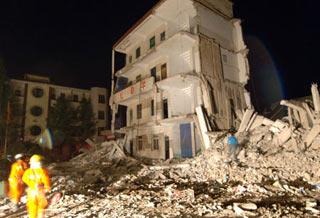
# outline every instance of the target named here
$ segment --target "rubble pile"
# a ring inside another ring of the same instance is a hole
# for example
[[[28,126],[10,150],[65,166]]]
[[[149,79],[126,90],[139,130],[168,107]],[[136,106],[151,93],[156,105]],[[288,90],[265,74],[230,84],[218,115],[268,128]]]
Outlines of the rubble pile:
[[[320,216],[320,154],[319,150],[320,140],[318,129],[320,121],[318,114],[320,107],[312,103],[299,102],[302,106],[298,108],[294,106],[299,104],[292,101],[285,101],[288,108],[288,116],[280,120],[273,121],[262,116],[249,109],[245,111],[237,111],[240,125],[236,135],[240,143],[241,149],[238,155],[239,162],[228,162],[226,143],[227,135],[225,131],[207,133],[211,142],[211,147],[192,159],[145,162],[144,160],[127,157],[122,150],[120,142],[107,142],[94,146],[93,150],[83,154],[65,163],[53,164],[48,167],[52,178],[52,193],[58,192],[63,194],[61,198],[56,204],[51,204],[47,211],[47,217],[172,217],[177,216],[192,217],[196,216],[211,217],[313,217]],[[4,214],[10,212],[8,205],[5,201],[0,202],[0,213]],[[319,96],[313,87],[314,102],[320,102]],[[11,217],[16,217],[17,213],[13,213]],[[23,210],[19,215],[24,214]]]

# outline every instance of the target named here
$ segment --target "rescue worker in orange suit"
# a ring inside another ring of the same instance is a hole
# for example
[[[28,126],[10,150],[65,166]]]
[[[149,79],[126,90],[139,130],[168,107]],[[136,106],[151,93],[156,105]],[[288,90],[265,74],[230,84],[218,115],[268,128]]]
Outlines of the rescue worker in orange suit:
[[[27,163],[23,160],[24,156],[23,154],[18,154],[14,157],[16,161],[16,162],[12,164],[10,173],[9,178],[9,190],[8,195],[11,200],[15,205],[16,206],[15,210],[18,206],[18,204],[24,191],[24,185],[22,179],[22,177],[25,171],[28,167]]]
[[[47,170],[43,167],[41,162],[43,158],[39,155],[33,155],[30,159],[30,168],[26,170],[22,178],[23,182],[28,186],[27,193],[27,207],[29,218],[40,218],[44,217],[45,211],[46,206],[47,208],[48,202],[44,193],[50,192],[50,179]]]

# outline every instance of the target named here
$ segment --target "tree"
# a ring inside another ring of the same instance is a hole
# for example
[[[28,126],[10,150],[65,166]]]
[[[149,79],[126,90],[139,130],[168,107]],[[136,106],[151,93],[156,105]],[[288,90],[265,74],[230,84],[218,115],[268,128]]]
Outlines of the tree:
[[[10,85],[10,81],[6,75],[6,71],[4,62],[0,57],[0,146],[4,146],[6,140],[6,144],[11,146],[17,143],[19,139],[19,134],[21,131],[21,123],[22,109],[21,105],[18,100],[14,95]]]
[[[92,108],[91,101],[85,98],[81,98],[83,99],[80,102],[80,104],[77,110],[78,114],[77,119],[78,123],[77,127],[78,129],[77,134],[78,132],[79,136],[80,141],[83,141],[92,136],[93,136],[96,130],[96,122],[94,117],[94,113]]]
[[[60,96],[57,100],[55,105],[52,107],[50,109],[48,120],[48,126],[52,131],[56,144],[66,143],[70,143],[73,141],[72,138],[74,134],[74,128],[73,128],[76,121],[76,115],[75,117],[76,112],[72,106],[70,101],[65,98],[64,96]]]
[[[4,144],[5,136],[6,129],[7,125],[8,105],[11,94],[10,88],[9,81],[6,75],[6,72],[3,60],[0,57],[0,144],[2,145]]]

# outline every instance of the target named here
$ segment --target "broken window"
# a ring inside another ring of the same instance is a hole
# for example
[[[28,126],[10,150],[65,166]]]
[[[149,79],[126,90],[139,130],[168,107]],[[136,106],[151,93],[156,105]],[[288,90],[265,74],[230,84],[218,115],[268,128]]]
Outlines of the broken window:
[[[142,150],[143,148],[143,140],[142,136],[138,136],[137,139],[137,144],[138,150]]]
[[[137,119],[141,119],[142,117],[142,104],[138,104],[137,107]]]
[[[141,48],[139,46],[136,50],[136,59],[140,57],[141,53]]]
[[[155,136],[153,137],[152,150],[159,150],[159,140],[158,136]]]
[[[149,43],[149,47],[150,49],[155,47],[155,37],[154,35],[151,39],[150,37]]]
[[[154,116],[154,101],[152,98],[151,103],[151,116]]]
[[[162,64],[161,67],[161,80],[163,80],[167,78],[167,64],[165,63],[166,64]]]
[[[166,32],[164,30],[160,35],[160,40],[163,41],[165,40],[166,36]]]

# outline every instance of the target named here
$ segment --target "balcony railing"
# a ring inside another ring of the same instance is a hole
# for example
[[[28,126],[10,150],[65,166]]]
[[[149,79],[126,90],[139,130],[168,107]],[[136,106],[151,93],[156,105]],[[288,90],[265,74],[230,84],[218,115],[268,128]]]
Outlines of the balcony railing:
[[[115,93],[114,97],[114,101],[117,102],[125,101],[126,100],[134,96],[139,94],[144,93],[151,90],[153,86],[154,82],[154,77],[149,77],[147,78],[142,80],[116,93]]]

